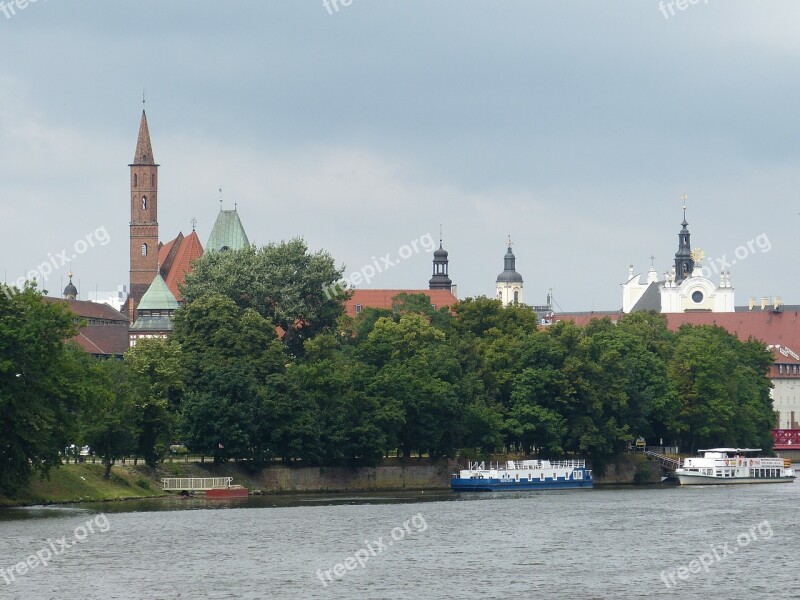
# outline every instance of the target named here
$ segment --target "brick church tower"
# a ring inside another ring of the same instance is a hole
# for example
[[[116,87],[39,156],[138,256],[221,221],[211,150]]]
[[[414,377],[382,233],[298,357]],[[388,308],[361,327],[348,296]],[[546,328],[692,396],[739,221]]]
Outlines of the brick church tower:
[[[130,166],[131,184],[130,256],[130,295],[128,301],[128,311],[131,322],[135,320],[136,308],[158,273],[158,259],[159,249],[158,237],[157,204],[158,166],[154,160],[146,115],[143,109],[134,160]]]

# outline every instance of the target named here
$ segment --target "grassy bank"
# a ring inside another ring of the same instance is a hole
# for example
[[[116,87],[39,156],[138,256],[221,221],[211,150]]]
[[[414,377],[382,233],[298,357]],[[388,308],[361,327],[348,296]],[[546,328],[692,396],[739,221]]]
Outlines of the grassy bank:
[[[42,480],[34,476],[25,488],[14,498],[0,497],[0,506],[14,506],[38,504],[45,504],[155,497],[164,495],[156,481],[143,468],[113,467],[110,480],[103,479],[105,467],[99,464],[70,464],[51,471],[49,479]]]
[[[150,498],[170,495],[161,491],[161,477],[233,477],[236,484],[243,485],[251,489],[258,488],[257,482],[249,477],[250,471],[245,466],[232,463],[215,466],[210,463],[173,463],[165,462],[155,470],[142,465],[134,466],[130,464],[123,466],[119,464],[113,467],[109,481],[103,478],[105,467],[100,464],[67,464],[51,471],[49,479],[41,480],[34,476],[15,498],[0,496],[0,507],[132,499]]]

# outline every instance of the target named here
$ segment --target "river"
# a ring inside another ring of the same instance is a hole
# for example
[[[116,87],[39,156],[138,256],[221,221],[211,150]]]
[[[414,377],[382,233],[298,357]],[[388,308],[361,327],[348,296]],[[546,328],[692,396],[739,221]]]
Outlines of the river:
[[[505,494],[405,493],[259,497],[236,501],[177,500],[173,499],[0,510],[0,599],[280,599],[599,598],[723,598],[727,600],[800,597],[798,583],[800,482],[790,484],[693,487],[663,486]]]

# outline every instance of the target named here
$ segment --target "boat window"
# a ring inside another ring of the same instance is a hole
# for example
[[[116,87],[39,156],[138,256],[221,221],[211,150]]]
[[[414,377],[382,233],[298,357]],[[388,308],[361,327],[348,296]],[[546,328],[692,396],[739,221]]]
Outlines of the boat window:
[[[540,481],[544,482],[543,481],[545,480],[545,476],[544,473],[540,473]]]

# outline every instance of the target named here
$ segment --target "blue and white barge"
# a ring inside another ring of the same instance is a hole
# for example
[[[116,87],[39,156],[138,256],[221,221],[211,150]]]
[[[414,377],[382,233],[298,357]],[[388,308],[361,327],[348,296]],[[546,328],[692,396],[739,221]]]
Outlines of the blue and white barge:
[[[450,487],[455,491],[516,491],[584,488],[592,488],[593,484],[591,470],[587,469],[584,460],[555,461],[541,460],[522,460],[491,464],[487,470],[484,462],[469,463],[467,468],[453,475]]]

